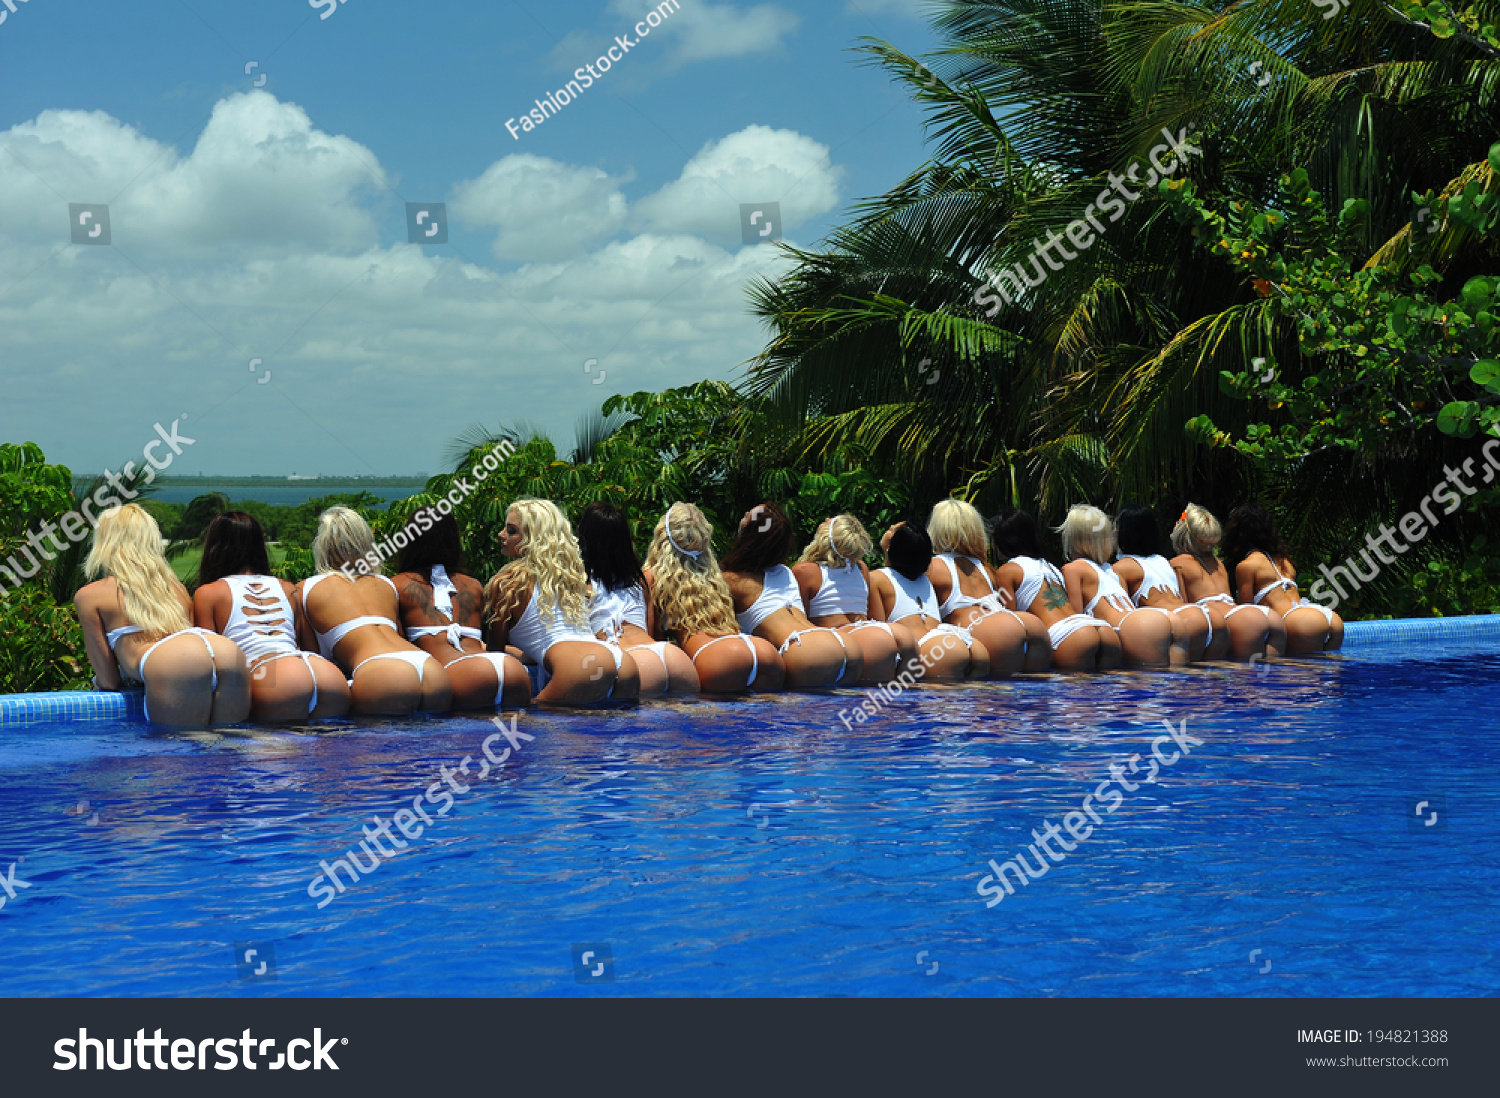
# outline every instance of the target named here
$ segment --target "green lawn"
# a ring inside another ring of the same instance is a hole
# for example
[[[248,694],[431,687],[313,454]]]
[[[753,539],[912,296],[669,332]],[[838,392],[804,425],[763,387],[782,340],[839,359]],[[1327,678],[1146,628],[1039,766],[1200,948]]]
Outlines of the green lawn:
[[[176,575],[180,581],[186,583],[196,575],[202,557],[202,548],[195,546],[170,562]],[[267,547],[271,566],[275,568],[284,562],[286,554],[274,543]]]

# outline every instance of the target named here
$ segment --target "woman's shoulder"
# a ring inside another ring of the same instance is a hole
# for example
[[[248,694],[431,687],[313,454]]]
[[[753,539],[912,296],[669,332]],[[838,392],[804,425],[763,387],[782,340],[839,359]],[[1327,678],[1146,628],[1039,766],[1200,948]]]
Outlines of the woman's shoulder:
[[[76,606],[85,607],[93,607],[114,599],[118,592],[116,581],[111,577],[105,577],[82,586],[75,594],[74,601]]]

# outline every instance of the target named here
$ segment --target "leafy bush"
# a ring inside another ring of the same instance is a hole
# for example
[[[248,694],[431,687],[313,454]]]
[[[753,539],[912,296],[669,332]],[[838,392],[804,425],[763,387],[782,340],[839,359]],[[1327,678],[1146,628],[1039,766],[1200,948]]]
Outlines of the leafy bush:
[[[45,587],[28,583],[0,603],[0,693],[14,693],[85,689],[90,686],[91,674],[86,655],[82,631],[73,608],[56,604]]]

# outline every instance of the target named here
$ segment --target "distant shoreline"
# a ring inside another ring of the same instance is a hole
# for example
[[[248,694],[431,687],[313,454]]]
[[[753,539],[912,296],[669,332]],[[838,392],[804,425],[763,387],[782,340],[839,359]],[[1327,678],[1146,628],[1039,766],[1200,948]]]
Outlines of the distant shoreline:
[[[194,487],[215,488],[236,487],[259,488],[278,486],[348,488],[409,488],[414,492],[422,490],[430,478],[425,476],[394,477],[314,477],[290,479],[286,477],[252,476],[231,477],[197,476],[158,476],[151,487],[158,488],[187,488]],[[95,475],[78,475],[74,477],[75,485],[87,485],[93,481]]]

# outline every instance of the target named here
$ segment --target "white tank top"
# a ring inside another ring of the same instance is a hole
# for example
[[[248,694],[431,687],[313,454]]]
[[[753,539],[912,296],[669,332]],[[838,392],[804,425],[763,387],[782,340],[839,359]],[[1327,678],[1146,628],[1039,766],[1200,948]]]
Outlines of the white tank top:
[[[534,583],[528,605],[515,625],[510,628],[508,636],[509,642],[520,648],[537,664],[542,665],[547,652],[553,645],[562,641],[578,640],[599,643],[594,634],[567,621],[559,607],[553,605],[550,625],[545,624],[539,612],[537,587]]]
[[[1134,602],[1137,607],[1144,606],[1151,593],[1156,590],[1163,590],[1181,601],[1182,597],[1176,574],[1169,561],[1159,554],[1147,557],[1128,554],[1120,554],[1121,559],[1131,559],[1137,561],[1143,572],[1143,578],[1134,596]]]
[[[800,590],[794,575],[786,565],[777,565],[764,571],[763,591],[746,611],[735,614],[741,634],[752,634],[761,623],[778,610],[789,607],[802,610]]]
[[[1098,575],[1098,591],[1085,607],[1085,613],[1092,614],[1096,605],[1102,601],[1107,603],[1117,610],[1128,613],[1135,608],[1129,596],[1116,573],[1110,568],[1088,558],[1078,558],[1092,566]]]
[[[869,599],[868,585],[858,566],[853,564],[831,569],[826,564],[819,564],[822,580],[821,586],[810,601],[808,607],[808,616],[814,618],[839,614],[851,616],[868,615]]]
[[[959,610],[974,606],[978,606],[989,612],[997,611],[1002,608],[999,597],[989,577],[988,569],[977,558],[965,557],[975,565],[977,572],[985,581],[989,589],[989,593],[979,597],[968,596],[960,590],[960,574],[956,566],[954,554],[939,554],[934,558],[944,562],[950,575],[951,583],[950,594],[940,607],[940,612],[944,618]]]
[[[248,662],[252,663],[268,655],[294,653],[298,651],[293,609],[279,580],[269,576],[249,575],[231,575],[223,578],[231,594],[230,611],[223,634],[243,651]]]
[[[937,622],[941,621],[938,603],[931,581],[924,574],[915,580],[908,579],[892,568],[886,567],[878,570],[892,581],[895,592],[895,603],[886,620],[896,622],[908,617],[922,615]]]
[[[643,631],[647,631],[647,609],[644,593],[640,584],[618,590],[611,590],[596,584],[590,603],[590,628],[597,634],[602,632],[612,638],[617,637],[626,623],[634,625]]]
[[[1029,611],[1048,582],[1054,583],[1066,591],[1066,581],[1058,568],[1050,562],[1036,558],[1018,556],[1011,559],[1010,563],[1016,563],[1021,569],[1024,576],[1017,588],[1016,599],[1017,610]]]

